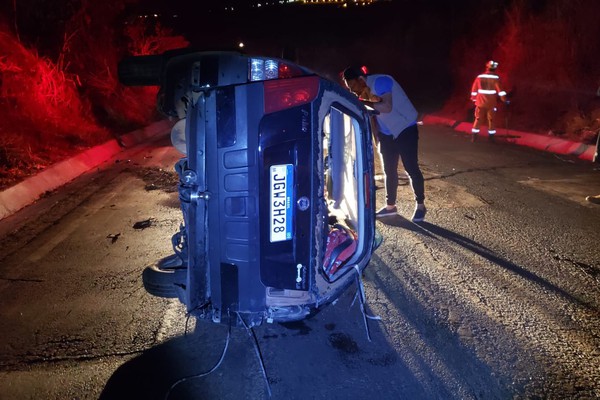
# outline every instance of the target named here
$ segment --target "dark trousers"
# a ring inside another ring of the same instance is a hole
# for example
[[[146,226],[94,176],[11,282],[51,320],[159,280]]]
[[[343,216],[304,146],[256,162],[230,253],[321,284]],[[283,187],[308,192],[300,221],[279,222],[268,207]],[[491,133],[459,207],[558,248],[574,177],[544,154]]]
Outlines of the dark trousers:
[[[417,203],[423,203],[425,198],[424,189],[424,178],[418,163],[418,143],[419,137],[417,124],[407,127],[395,140],[392,136],[379,133],[379,144],[378,148],[381,155],[385,174],[385,181],[386,201],[387,205],[395,205],[397,199],[398,177],[398,164],[400,158],[403,166],[409,177],[412,189]]]

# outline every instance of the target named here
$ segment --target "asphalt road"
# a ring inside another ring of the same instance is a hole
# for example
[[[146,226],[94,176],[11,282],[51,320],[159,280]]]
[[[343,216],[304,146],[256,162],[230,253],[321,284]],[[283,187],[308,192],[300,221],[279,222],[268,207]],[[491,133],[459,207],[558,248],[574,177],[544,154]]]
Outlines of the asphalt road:
[[[409,221],[413,204],[406,180],[400,185],[399,215],[377,223],[384,238],[364,276],[369,314],[382,318],[368,321],[370,340],[357,302],[353,303],[354,287],[311,319],[291,324],[263,324],[255,329],[259,354],[250,331],[234,327],[229,336],[225,327],[187,319],[180,302],[153,297],[144,291],[140,276],[145,265],[170,253],[170,238],[181,222],[172,166],[179,155],[163,141],[127,153],[0,222],[0,399],[160,399],[180,399],[267,399],[270,390],[273,399],[497,399],[566,398],[589,399],[600,396],[600,207],[584,202],[585,195],[600,193],[600,172],[591,163],[502,143],[470,142],[466,136],[443,127],[425,126],[421,128],[421,163],[426,179],[428,221],[417,225]],[[148,220],[150,227],[134,230],[134,223]],[[383,190],[378,190],[378,203],[383,204]]]

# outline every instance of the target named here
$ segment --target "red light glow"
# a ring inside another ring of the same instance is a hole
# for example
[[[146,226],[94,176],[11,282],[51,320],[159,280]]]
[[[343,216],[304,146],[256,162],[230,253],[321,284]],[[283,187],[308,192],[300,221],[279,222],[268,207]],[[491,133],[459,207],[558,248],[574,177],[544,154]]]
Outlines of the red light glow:
[[[280,80],[265,81],[264,85],[265,89],[264,101],[265,113],[270,113],[297,106],[308,103],[314,99],[317,95],[319,90],[319,78],[315,76],[310,76],[301,78],[286,80]]]
[[[297,67],[287,64],[283,62],[281,62],[280,61],[278,70],[279,78],[282,79],[289,78],[303,75],[303,72]]]

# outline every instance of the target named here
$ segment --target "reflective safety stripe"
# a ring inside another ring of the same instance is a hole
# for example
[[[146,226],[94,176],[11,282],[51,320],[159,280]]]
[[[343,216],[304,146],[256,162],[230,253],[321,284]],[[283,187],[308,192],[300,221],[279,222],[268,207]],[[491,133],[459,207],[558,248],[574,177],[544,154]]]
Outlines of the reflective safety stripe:
[[[501,91],[497,94],[500,96],[505,96],[507,93],[505,91]]]
[[[472,97],[473,96],[476,96],[477,94],[477,92],[471,92]]]
[[[496,132],[496,130],[489,130],[488,133],[490,135],[494,135]]]
[[[472,129],[472,133],[479,133],[480,131],[480,129],[474,128]]]
[[[495,94],[497,93],[496,90],[490,90],[480,89],[479,88],[478,93],[485,94]]]
[[[498,75],[488,74],[482,74],[478,75],[478,78],[484,78],[499,79],[499,77]]]

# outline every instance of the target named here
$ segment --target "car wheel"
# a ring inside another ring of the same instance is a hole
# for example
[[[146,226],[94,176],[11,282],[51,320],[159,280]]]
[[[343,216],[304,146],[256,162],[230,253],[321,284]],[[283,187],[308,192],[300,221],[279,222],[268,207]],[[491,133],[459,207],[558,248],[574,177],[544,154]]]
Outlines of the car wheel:
[[[179,288],[185,288],[185,284],[187,277],[187,268],[181,266],[177,266],[169,268],[161,268],[165,263],[163,259],[156,263],[145,268],[142,274],[143,285],[147,292],[157,297],[170,298],[174,298],[178,297],[178,292]]]

